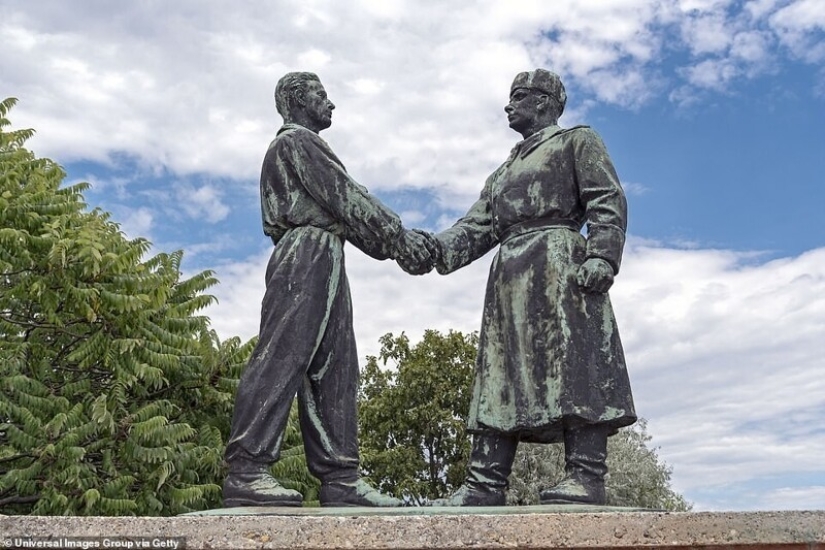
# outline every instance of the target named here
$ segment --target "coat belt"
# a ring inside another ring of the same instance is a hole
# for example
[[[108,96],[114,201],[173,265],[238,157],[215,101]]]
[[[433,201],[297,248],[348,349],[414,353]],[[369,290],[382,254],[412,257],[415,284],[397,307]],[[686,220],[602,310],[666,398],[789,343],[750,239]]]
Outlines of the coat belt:
[[[515,224],[509,227],[500,234],[499,242],[502,244],[512,238],[533,232],[559,228],[571,230],[577,232],[581,230],[581,224],[573,220],[549,217],[542,217]]]

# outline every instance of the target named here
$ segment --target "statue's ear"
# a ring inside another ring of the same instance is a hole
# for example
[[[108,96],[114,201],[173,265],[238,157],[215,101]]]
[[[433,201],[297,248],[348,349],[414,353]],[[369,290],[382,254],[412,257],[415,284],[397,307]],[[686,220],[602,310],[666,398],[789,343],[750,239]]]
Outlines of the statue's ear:
[[[551,101],[549,95],[545,94],[539,94],[537,102],[537,110],[540,112],[544,112],[551,108]]]
[[[291,98],[291,102],[295,105],[303,107],[307,104],[306,103],[305,90],[300,87],[295,87],[290,94]]]
[[[552,99],[550,95],[545,94],[541,94],[538,99],[537,106],[537,112],[544,114],[545,113],[550,113],[552,117],[556,120],[561,116],[558,103]]]

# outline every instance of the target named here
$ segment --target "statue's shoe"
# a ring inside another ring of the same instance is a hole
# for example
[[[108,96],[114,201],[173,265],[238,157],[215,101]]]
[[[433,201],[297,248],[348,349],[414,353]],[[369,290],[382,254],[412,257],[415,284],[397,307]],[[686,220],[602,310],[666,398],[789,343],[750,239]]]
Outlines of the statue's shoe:
[[[540,504],[579,504],[602,505],[606,504],[606,498],[604,482],[595,480],[588,483],[581,480],[574,476],[569,476],[554,486],[540,492]]]
[[[449,497],[432,501],[430,506],[504,506],[506,498],[504,489],[475,484],[472,485],[465,483]]]
[[[238,473],[230,473],[226,478],[223,485],[223,506],[228,507],[255,506],[301,506],[303,497],[300,492],[285,488],[267,472],[242,472]]]
[[[322,483],[319,496],[321,506],[328,507],[400,507],[404,503],[399,499],[383,494],[361,479],[351,481]]]

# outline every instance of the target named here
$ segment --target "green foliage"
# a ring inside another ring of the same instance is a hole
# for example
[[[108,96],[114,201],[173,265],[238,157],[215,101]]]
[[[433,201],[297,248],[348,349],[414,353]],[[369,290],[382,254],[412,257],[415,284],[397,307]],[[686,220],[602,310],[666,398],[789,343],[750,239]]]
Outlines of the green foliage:
[[[660,460],[655,450],[648,447],[651,437],[647,432],[647,421],[640,418],[636,425],[620,430],[618,434],[608,440],[608,463],[610,470],[607,481],[608,502],[617,506],[634,506],[672,511],[689,511],[692,507],[683,496],[673,491],[670,485],[672,468]]]
[[[618,434],[608,439],[608,473],[606,483],[608,505],[635,507],[673,511],[690,511],[691,505],[670,487],[672,469],[661,461],[654,450],[647,447],[651,439],[647,432],[647,422],[642,418],[634,425],[620,430]],[[564,477],[564,445],[523,444],[519,445],[510,480],[510,489],[508,493],[508,504],[530,505],[539,503],[538,494],[541,489],[554,485]]]
[[[379,357],[369,357],[362,376],[359,397],[360,442],[363,472],[383,491],[417,504],[445,495],[458,487],[463,481],[469,449],[469,441],[465,434],[466,419],[469,411],[470,387],[478,342],[477,335],[450,331],[446,336],[428,329],[421,342],[411,348],[407,337],[403,334],[397,337],[387,333],[380,340],[382,346]],[[379,367],[379,359],[385,367],[390,360],[393,368],[385,370]]]
[[[534,505],[539,504],[539,490],[554,485],[564,477],[564,452],[563,445],[557,444],[545,444],[519,443],[513,465],[512,473],[509,478],[509,489],[507,495],[507,505]]]
[[[145,239],[127,239],[105,211],[87,209],[82,196],[87,184],[60,187],[65,173],[52,160],[36,158],[24,145],[32,130],[8,130],[7,113],[16,101],[8,99],[0,103],[0,512],[17,514],[168,515],[220,505],[220,483],[224,475],[222,455],[240,370],[254,342],[243,344],[236,338],[221,343],[197,312],[214,300],[203,292],[217,282],[208,270],[183,279],[180,269],[182,252],[162,253],[143,260],[151,245]]]

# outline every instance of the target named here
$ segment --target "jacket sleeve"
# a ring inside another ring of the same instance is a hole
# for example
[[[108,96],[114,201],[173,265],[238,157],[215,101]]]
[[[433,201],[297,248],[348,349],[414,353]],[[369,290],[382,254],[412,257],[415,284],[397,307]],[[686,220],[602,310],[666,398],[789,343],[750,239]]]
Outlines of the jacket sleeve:
[[[575,173],[581,203],[584,207],[587,227],[587,241],[586,258],[603,258],[613,267],[614,273],[618,274],[621,263],[627,224],[627,202],[614,167],[607,153],[605,145],[597,133],[589,128],[577,129],[574,141]]]
[[[435,235],[441,249],[441,256],[436,264],[437,271],[442,275],[450,273],[471,263],[485,254],[497,244],[497,239],[494,234],[493,229],[490,190],[495,173],[487,180],[479,198],[471,207],[465,216],[461,218],[449,229]]]
[[[298,179],[312,198],[316,201],[332,216],[344,224],[344,237],[367,254],[377,259],[395,258],[397,254],[397,244],[404,231],[400,217],[350,177],[341,162],[321,138],[308,130],[301,130],[293,133],[290,140],[286,140],[283,150],[279,152],[283,161],[295,171]]]

